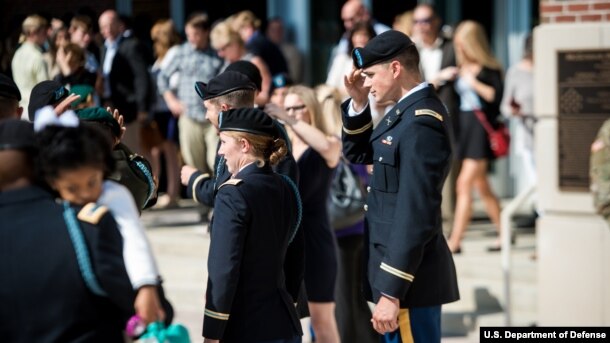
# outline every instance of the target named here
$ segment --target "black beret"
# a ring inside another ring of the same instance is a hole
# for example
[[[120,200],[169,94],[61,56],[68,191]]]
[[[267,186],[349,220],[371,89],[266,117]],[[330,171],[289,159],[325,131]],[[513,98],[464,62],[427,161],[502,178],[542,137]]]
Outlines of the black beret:
[[[195,82],[195,89],[200,97],[204,100],[206,100],[220,96],[239,90],[246,89],[255,90],[256,86],[248,77],[240,72],[234,71],[226,71],[213,78],[206,84],[202,82]]]
[[[272,79],[271,88],[270,92],[272,93],[275,89],[280,88],[287,87],[293,85],[293,81],[292,80],[288,75],[284,73],[280,73],[273,76]]]
[[[263,111],[257,108],[241,108],[237,109],[232,109],[227,111],[223,111],[221,116],[220,116],[219,131],[236,131],[245,132],[257,135],[262,135],[277,138],[279,134],[272,118]]]
[[[115,137],[119,138],[121,133],[121,128],[118,122],[114,118],[110,112],[105,109],[101,107],[93,107],[77,110],[76,113],[80,120],[90,122],[96,122],[108,126],[112,132]]]
[[[410,46],[415,45],[408,36],[401,32],[394,30],[388,30],[374,37],[362,48],[355,48],[352,52],[352,57],[354,65],[359,69],[365,68],[388,60],[396,56]]]
[[[0,97],[3,97],[13,99],[20,101],[21,99],[21,94],[17,86],[13,80],[9,77],[5,75],[0,73]]]
[[[0,122],[0,150],[32,150],[36,148],[34,136],[33,124],[31,123],[17,119],[6,119],[1,121]]]
[[[244,60],[240,60],[230,64],[224,71],[236,71],[241,73],[247,76],[256,86],[259,91],[262,90],[262,77],[259,69],[252,62]]]
[[[50,80],[51,81],[43,81],[37,84],[31,91],[30,100],[28,107],[28,114],[30,121],[34,121],[36,111],[48,105],[53,105],[64,99],[69,95],[69,91],[59,82]]]

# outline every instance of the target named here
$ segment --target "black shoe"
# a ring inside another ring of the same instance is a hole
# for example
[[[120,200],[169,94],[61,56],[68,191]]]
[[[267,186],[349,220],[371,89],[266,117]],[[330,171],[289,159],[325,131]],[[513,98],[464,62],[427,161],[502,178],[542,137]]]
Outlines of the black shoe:
[[[487,249],[488,252],[497,252],[501,251],[501,246],[499,245],[495,245],[491,246],[488,246]]]

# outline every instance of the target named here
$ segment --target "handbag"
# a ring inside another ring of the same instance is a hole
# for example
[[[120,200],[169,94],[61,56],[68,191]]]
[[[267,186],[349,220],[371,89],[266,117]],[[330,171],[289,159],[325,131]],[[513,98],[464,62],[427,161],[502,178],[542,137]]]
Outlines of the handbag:
[[[157,186],[152,172],[152,168],[148,160],[139,155],[132,152],[128,147],[120,142],[114,149],[112,154],[116,162],[116,170],[109,178],[127,187],[134,199],[139,210],[147,209],[155,204],[157,199]]]
[[[145,333],[139,338],[139,342],[146,343],[189,343],[191,342],[188,331],[183,325],[179,324],[174,324],[167,326],[160,322],[155,322],[148,325]]]
[[[496,158],[507,156],[509,152],[510,140],[510,133],[508,128],[501,121],[498,125],[497,129],[493,128],[487,119],[486,115],[479,109],[474,109],[473,111],[487,133],[490,142],[490,146],[493,153]]]
[[[351,164],[343,157],[337,167],[331,184],[331,188],[328,203],[328,208],[331,224],[334,230],[340,230],[355,224],[364,219],[364,207],[366,200],[366,190],[360,178],[350,165]]]

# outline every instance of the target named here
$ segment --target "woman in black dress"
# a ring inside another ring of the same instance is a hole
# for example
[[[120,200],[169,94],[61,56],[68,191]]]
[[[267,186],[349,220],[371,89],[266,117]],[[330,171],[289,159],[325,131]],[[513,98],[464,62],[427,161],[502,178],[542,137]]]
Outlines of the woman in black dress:
[[[284,103],[284,109],[271,105],[267,105],[266,112],[286,123],[292,146],[292,151],[299,168],[299,188],[303,204],[303,218],[301,227],[304,231],[305,241],[305,285],[313,330],[316,337],[316,342],[340,342],[334,313],[335,309],[334,295],[337,272],[337,257],[335,236],[331,229],[326,204],[335,167],[338,165],[341,154],[341,141],[327,129],[314,90],[304,86],[293,86],[288,89]]]
[[[456,90],[460,96],[459,133],[455,155],[462,163],[456,186],[457,197],[454,224],[448,243],[452,252],[457,253],[461,251],[460,242],[471,219],[472,205],[472,190],[477,189],[485,205],[486,211],[496,228],[500,233],[500,209],[498,200],[491,188],[487,178],[488,164],[494,157],[486,131],[474,112],[479,110],[485,113],[487,120],[492,126],[496,126],[502,94],[502,78],[501,67],[497,60],[491,54],[485,32],[481,25],[473,21],[464,21],[457,27],[454,37],[454,43],[459,69],[459,73],[455,84]],[[500,238],[490,250],[498,250]]]

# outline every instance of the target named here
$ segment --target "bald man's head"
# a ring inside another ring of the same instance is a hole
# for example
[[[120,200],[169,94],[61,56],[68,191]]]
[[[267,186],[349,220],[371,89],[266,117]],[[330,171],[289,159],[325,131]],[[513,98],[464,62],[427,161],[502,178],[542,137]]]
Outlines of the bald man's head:
[[[352,29],[354,24],[358,22],[367,22],[370,18],[369,14],[366,8],[360,0],[348,0],[343,6],[341,12],[341,17],[345,28],[347,32]]]
[[[113,41],[119,37],[121,33],[121,24],[120,19],[117,12],[113,10],[106,10],[100,15],[99,19],[99,23],[100,31],[103,37],[108,40]]]

